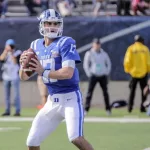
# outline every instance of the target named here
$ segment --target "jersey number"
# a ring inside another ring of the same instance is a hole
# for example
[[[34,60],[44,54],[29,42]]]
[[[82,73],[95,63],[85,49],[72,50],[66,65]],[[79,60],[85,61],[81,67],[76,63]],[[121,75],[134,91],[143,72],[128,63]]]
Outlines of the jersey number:
[[[75,52],[76,45],[72,44],[71,45],[70,52],[73,53]]]
[[[55,69],[55,59],[53,58],[50,59],[42,60],[40,62],[44,68],[49,68],[54,71]],[[43,82],[46,83],[53,82],[57,82],[57,79],[50,79],[52,78],[48,79],[44,77],[41,78],[43,78]]]

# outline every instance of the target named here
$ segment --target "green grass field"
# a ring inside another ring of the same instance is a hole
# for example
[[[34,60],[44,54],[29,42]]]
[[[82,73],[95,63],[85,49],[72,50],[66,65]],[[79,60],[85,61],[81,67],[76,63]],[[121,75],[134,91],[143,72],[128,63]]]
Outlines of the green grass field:
[[[89,123],[85,122],[84,127],[85,137],[92,143],[95,149],[96,150],[142,150],[148,147],[150,147],[150,141],[149,143],[150,135],[150,124],[148,123]],[[31,125],[31,122],[4,122],[0,121],[0,150],[26,150],[26,138],[28,134],[29,129]],[[42,144],[41,146],[41,150],[76,150],[76,148],[68,141],[66,131],[65,123],[62,123],[52,135],[47,138]],[[143,118],[143,117],[148,119],[145,114],[140,114],[138,110],[135,110],[132,114],[128,114],[125,109],[120,109],[122,110],[117,110],[113,111],[113,115],[109,117],[111,118],[118,117],[124,117],[135,118],[140,117],[138,118]],[[92,109],[88,116],[107,117],[105,113],[105,111],[97,109]],[[24,109],[22,112],[22,116],[25,117],[29,116],[32,117],[37,113],[37,109]],[[16,130],[5,130],[3,129],[8,129],[8,127],[12,129],[18,129]],[[0,113],[4,112],[2,111],[4,110],[0,109]]]
[[[114,109],[112,110],[112,114],[111,116],[107,116],[107,115],[104,109],[94,108],[93,109],[92,108],[87,116],[102,117],[131,117],[138,118],[136,117],[141,118],[150,118],[148,117],[147,117],[145,113],[140,113],[139,109],[134,109],[132,113],[130,114],[128,113],[126,108],[120,109]],[[37,114],[38,110],[35,108],[26,108],[22,109],[21,113],[22,117],[33,117]],[[4,108],[0,108],[0,115],[4,112]],[[12,111],[12,115],[13,115],[15,111],[13,109]]]

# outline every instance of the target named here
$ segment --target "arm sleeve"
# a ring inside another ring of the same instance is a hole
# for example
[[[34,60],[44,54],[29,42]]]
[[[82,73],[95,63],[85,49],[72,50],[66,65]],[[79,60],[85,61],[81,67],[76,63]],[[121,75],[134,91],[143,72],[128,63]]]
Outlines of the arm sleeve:
[[[111,71],[111,62],[109,57],[107,53],[106,54],[106,59],[107,71],[107,75],[109,75]]]
[[[70,60],[74,60],[76,64],[77,63],[80,63],[81,62],[80,57],[76,49],[75,41],[71,38],[70,38],[68,39],[67,39],[60,49],[60,53],[62,58],[62,63],[65,61]]]
[[[91,76],[90,69],[90,53],[91,52],[87,51],[84,57],[83,66],[85,72],[88,78],[89,77]]]
[[[132,58],[131,49],[130,46],[127,50],[127,51],[124,58],[124,69],[126,73],[130,73],[130,72],[132,65]]]

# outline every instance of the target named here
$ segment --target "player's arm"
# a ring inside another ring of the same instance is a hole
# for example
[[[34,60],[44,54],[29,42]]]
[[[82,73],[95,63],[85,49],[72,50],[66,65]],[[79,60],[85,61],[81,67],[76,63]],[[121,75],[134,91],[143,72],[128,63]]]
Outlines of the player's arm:
[[[74,72],[74,68],[70,67],[65,67],[56,71],[50,71],[48,75],[48,78],[56,79],[60,80],[73,78],[72,77]]]
[[[28,80],[30,77],[24,72],[22,64],[23,64],[26,58],[26,55],[24,50],[24,52],[20,57],[20,61],[19,59],[20,65],[19,76],[21,80]]]
[[[62,64],[62,68],[58,70],[55,71],[51,70],[44,70],[39,61],[33,58],[31,59],[35,62],[34,63],[30,62],[29,64],[33,66],[35,68],[30,68],[31,70],[35,70],[38,74],[46,78],[56,79],[60,80],[73,78],[72,77],[74,73],[75,63],[75,61],[73,60],[68,60],[63,62]]]
[[[73,60],[68,60],[62,63],[62,68],[56,71],[49,70],[45,70],[42,74],[42,76],[44,76],[48,78],[56,79],[60,80],[73,78],[72,77],[74,73],[75,63],[75,61]]]

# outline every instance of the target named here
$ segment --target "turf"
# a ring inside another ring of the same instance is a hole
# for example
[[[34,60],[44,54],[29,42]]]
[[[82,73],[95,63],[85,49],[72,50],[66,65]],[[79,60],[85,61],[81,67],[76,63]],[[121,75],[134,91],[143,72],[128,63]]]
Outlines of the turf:
[[[107,123],[85,123],[84,128],[85,133],[85,137],[92,143],[95,149],[96,150],[142,150],[147,147],[150,146],[149,142],[150,136],[149,132],[150,128],[148,123],[133,124]],[[0,140],[1,138],[0,150],[26,150],[26,146],[25,143],[26,139],[31,123],[29,122],[25,122],[19,123],[21,122],[5,123],[0,122],[0,127],[20,127],[21,129],[22,130],[14,131],[6,131],[0,132]],[[67,138],[66,131],[65,123],[62,123],[52,135],[47,138],[41,145],[42,149],[43,150],[76,150],[76,148],[70,143],[69,143]]]
[[[84,126],[85,137],[91,142],[95,149],[93,150],[142,150],[150,146],[150,141],[149,143],[150,135],[150,127],[149,123],[85,123]],[[31,122],[0,122],[0,150],[27,150],[26,145],[26,140],[31,124]],[[43,142],[41,146],[41,150],[77,150],[68,140],[67,136],[66,131],[65,123],[62,123],[52,135],[50,136]],[[112,114],[113,115],[108,117],[119,117],[138,118],[136,117],[142,118],[146,118],[148,119],[145,113],[140,113],[138,109],[136,109],[130,114],[125,110],[127,109],[121,109],[117,110],[113,110]],[[107,117],[106,112],[102,109],[94,108],[96,109],[91,109],[91,110],[87,116]],[[29,108],[24,108],[22,111],[22,116],[25,117],[33,117],[38,111],[37,109]],[[9,127],[16,127],[21,129],[19,130],[11,130],[5,131],[1,129],[6,128]],[[1,113],[4,111],[1,107],[0,112]]]

